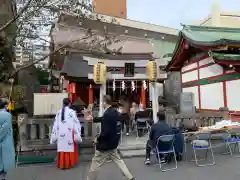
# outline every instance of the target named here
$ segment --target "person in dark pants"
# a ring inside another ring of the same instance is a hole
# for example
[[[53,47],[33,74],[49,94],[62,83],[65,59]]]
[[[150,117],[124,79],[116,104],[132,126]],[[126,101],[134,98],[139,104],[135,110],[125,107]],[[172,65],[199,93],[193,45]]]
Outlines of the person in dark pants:
[[[159,113],[158,114],[158,122],[152,125],[151,128],[149,136],[149,140],[147,141],[146,148],[146,155],[145,164],[148,165],[150,164],[150,160],[151,150],[155,149],[156,145],[157,145],[157,141],[159,137],[165,135],[169,135],[173,134],[172,128],[166,123],[165,119],[165,113],[163,112]],[[164,148],[162,145],[161,150],[164,150]],[[162,160],[164,160],[163,158]]]
[[[183,132],[183,131],[182,127],[177,127],[179,128],[173,128],[173,133],[175,134],[174,147],[176,154],[177,160],[180,161],[181,161],[183,157],[184,143],[184,136],[182,132]]]
[[[125,128],[123,127],[126,127],[126,133],[127,137],[129,135],[130,127],[130,118],[129,114],[126,110],[126,109],[122,103],[120,103],[119,106],[118,110],[120,114],[120,118],[122,126],[122,130],[123,132]]]
[[[132,176],[124,162],[120,156],[117,149],[121,136],[118,130],[122,130],[118,127],[119,115],[119,114],[115,108],[111,107],[111,98],[109,95],[105,95],[103,99],[103,103],[105,110],[101,123],[101,130],[100,134],[96,139],[95,143],[96,145],[96,149],[95,154],[92,160],[89,173],[87,179],[88,180],[96,180],[98,176],[98,172],[102,165],[103,165],[110,159],[118,166],[127,180],[134,180],[136,179]]]

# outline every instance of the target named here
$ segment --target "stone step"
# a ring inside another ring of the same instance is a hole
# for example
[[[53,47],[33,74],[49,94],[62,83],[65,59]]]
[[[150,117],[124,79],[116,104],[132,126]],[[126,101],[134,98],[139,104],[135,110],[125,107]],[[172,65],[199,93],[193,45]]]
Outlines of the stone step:
[[[91,148],[80,148],[80,155],[85,155],[94,154],[95,150],[93,147]]]
[[[126,158],[141,157],[145,157],[145,149],[141,149],[137,150],[130,150],[120,151],[120,153],[122,157],[122,158]]]
[[[131,144],[133,145],[127,144],[129,145],[123,144],[118,147],[118,149],[121,151],[125,151],[134,150],[138,150],[145,149],[146,145],[147,144],[141,143],[143,144]]]

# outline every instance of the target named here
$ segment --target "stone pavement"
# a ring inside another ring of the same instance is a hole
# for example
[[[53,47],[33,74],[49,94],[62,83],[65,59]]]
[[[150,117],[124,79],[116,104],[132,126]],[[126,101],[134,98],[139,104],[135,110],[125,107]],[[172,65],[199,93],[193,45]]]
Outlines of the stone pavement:
[[[188,162],[184,161],[180,163],[178,169],[173,171],[163,172],[159,171],[159,166],[145,166],[143,163],[144,158],[136,158],[126,159],[125,161],[133,175],[136,177],[136,180],[176,180],[228,180],[240,180],[240,158],[232,158],[228,156],[222,155],[218,155],[216,158],[216,165],[212,166],[202,167],[198,167],[192,162]],[[89,167],[89,163],[84,163],[73,169],[69,170],[60,170],[55,168],[55,165],[39,166],[26,166],[20,167],[16,169],[8,174],[7,180],[17,180],[20,178],[26,180],[86,180],[86,175]],[[119,171],[116,166],[111,163],[104,166],[100,171],[98,180],[122,180],[124,179]]]

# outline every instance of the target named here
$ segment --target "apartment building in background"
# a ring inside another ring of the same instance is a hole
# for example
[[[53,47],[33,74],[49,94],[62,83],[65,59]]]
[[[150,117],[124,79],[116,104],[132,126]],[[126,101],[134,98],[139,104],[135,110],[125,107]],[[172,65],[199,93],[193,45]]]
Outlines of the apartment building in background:
[[[49,47],[50,46],[46,45],[30,44],[30,43],[25,46],[26,47],[18,46],[15,49],[16,62],[14,63],[17,65],[22,65],[28,63],[32,61],[39,60],[45,56],[49,54]],[[36,66],[44,68],[46,68],[48,64],[49,58],[46,58],[46,59],[38,63]]]
[[[102,14],[115,17],[122,18],[127,18],[127,0],[93,0],[93,6],[96,13]]]

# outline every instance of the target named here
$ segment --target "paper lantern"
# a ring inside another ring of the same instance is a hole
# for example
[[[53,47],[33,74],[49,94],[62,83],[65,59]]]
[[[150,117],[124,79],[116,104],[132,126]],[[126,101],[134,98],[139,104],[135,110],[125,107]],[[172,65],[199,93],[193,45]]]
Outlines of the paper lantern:
[[[106,82],[107,74],[107,70],[106,66],[103,62],[99,61],[95,66],[94,64],[93,75],[93,79],[96,84],[104,84]]]
[[[146,71],[148,78],[149,81],[154,82],[157,80],[157,64],[155,60],[150,60],[147,64]]]

